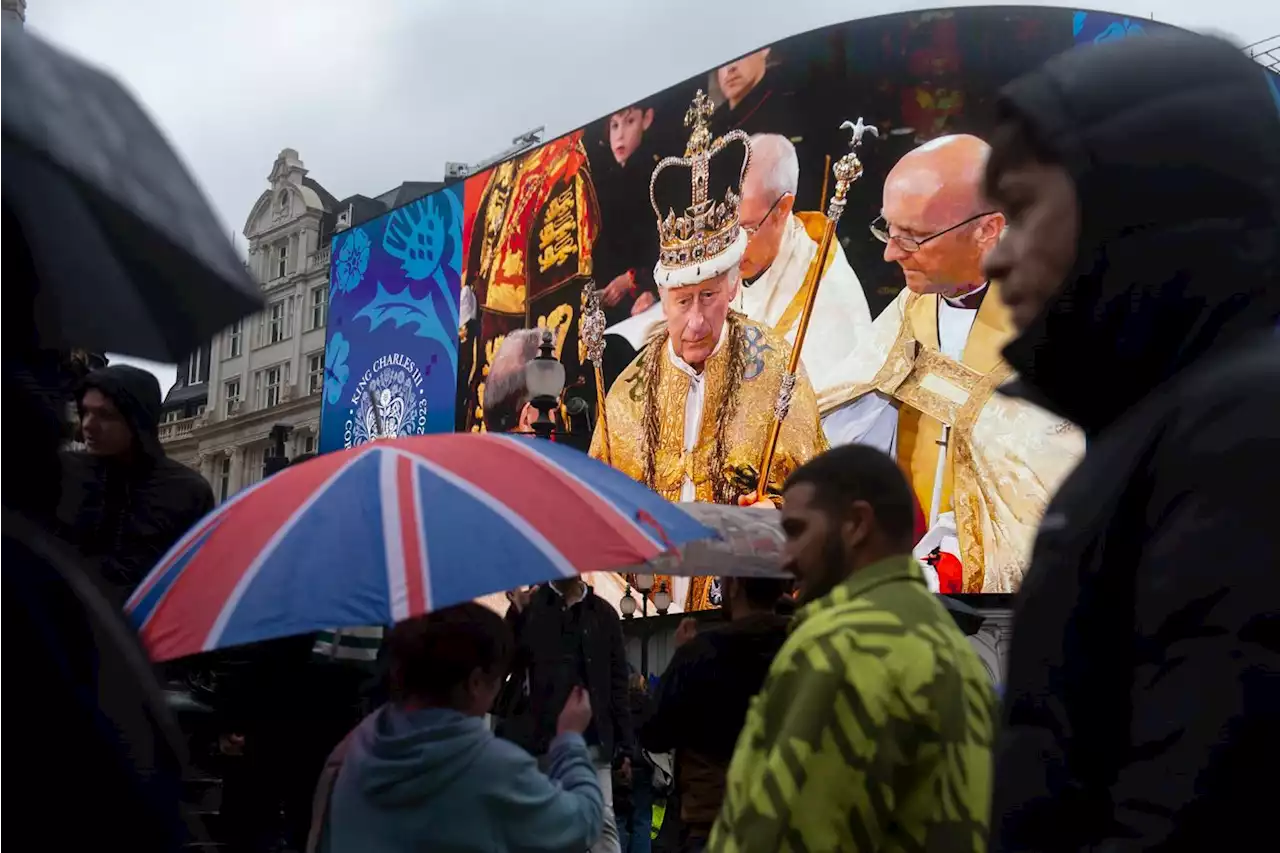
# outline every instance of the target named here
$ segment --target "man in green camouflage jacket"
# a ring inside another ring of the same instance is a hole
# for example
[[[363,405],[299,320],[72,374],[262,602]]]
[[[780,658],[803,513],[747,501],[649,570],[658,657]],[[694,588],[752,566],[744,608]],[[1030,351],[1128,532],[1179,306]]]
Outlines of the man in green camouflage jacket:
[[[992,684],[975,653],[940,602],[928,591],[920,566],[911,556],[914,523],[911,490],[892,458],[866,446],[847,445],[828,452],[797,470],[787,483],[782,511],[790,569],[799,577],[802,607],[748,714],[728,773],[726,798],[707,849],[721,853],[793,851],[985,851],[991,783],[990,755],[995,701]]]

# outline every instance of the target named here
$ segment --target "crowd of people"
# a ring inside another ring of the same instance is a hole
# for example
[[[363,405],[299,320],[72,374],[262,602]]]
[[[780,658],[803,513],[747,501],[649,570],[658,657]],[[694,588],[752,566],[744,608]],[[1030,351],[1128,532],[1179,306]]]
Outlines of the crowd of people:
[[[1002,352],[1018,374],[1009,392],[1077,425],[1088,439],[1083,458],[1049,500],[1017,605],[1009,668],[1000,702],[976,654],[930,587],[915,555],[919,505],[901,461],[871,445],[851,442],[789,467],[776,486],[798,611],[778,607],[790,588],[778,580],[724,579],[724,626],[681,625],[678,648],[652,696],[632,682],[617,612],[578,577],[511,592],[506,618],[469,603],[382,628],[347,628],[263,644],[221,660],[218,749],[242,761],[223,793],[232,849],[388,853],[413,850],[649,851],[654,790],[667,775],[657,753],[675,755],[664,829],[669,850],[733,853],[786,850],[1206,850],[1266,843],[1271,773],[1280,757],[1280,585],[1273,501],[1280,402],[1280,111],[1253,63],[1225,41],[1185,35],[1145,38],[1067,54],[1008,86],[981,175],[984,194],[1005,223],[983,252],[982,280],[997,280],[1018,335]],[[4,401],[24,458],[7,466],[3,492],[5,617],[22,653],[7,657],[10,683],[38,692],[10,704],[5,722],[19,774],[6,795],[11,831],[57,849],[175,850],[204,833],[179,809],[182,742],[119,607],[158,557],[214,504],[207,482],[166,458],[157,438],[159,387],[149,373],[113,365],[79,377],[73,396],[85,450],[62,451],[62,363],[20,322],[4,340]],[[5,246],[6,310],[34,317],[35,269]],[[908,238],[885,209],[886,255]],[[525,414],[519,402],[493,414],[514,428]],[[694,483],[672,479],[672,498]],[[6,203],[5,238],[16,232]]]

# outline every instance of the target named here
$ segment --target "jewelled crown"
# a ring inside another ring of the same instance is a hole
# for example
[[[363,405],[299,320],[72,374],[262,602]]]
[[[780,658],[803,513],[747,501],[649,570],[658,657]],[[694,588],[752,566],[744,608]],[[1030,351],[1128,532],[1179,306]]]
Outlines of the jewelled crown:
[[[650,185],[650,199],[657,220],[660,254],[654,273],[656,283],[662,287],[681,287],[697,283],[736,268],[745,250],[748,235],[740,227],[739,212],[741,187],[750,164],[749,136],[739,129],[713,139],[707,123],[713,109],[710,99],[699,89],[684,119],[685,126],[692,128],[683,157],[667,157],[654,169]],[[683,175],[683,169],[691,170],[688,178],[678,177]],[[680,216],[675,211],[681,205],[684,211]]]

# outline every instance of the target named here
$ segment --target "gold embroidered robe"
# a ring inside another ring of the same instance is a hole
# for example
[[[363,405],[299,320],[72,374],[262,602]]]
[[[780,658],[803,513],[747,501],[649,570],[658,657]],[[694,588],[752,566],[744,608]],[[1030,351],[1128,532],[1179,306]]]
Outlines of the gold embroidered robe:
[[[694,484],[695,500],[716,503],[718,491],[726,504],[754,491],[760,456],[773,424],[775,400],[790,356],[790,345],[773,331],[733,313],[724,333],[730,338],[704,364],[705,395],[698,437],[693,452],[685,454],[685,410],[690,380],[674,363],[665,329],[652,338],[614,383],[606,399],[610,464],[643,483],[650,449],[645,433],[645,410],[652,400],[657,406],[659,433],[653,453],[653,488],[667,499],[679,501],[686,473]],[[792,471],[827,448],[813,389],[803,370],[798,378],[770,472],[767,491],[776,497]],[[709,583],[698,577],[683,605],[685,610],[706,609]],[[724,396],[732,385],[731,369],[735,364],[739,371],[736,396],[723,425],[718,417]],[[596,459],[605,459],[605,430],[597,427],[589,453]],[[659,358],[657,387],[649,387],[649,358]],[[731,343],[735,324],[742,329],[736,358]],[[716,466],[718,437],[725,444],[724,462]]]
[[[870,336],[849,354],[845,370],[858,378],[838,391],[833,402],[845,406],[876,390],[891,399],[898,411],[897,456],[924,510],[929,511],[936,476],[938,449],[944,422],[951,425],[939,512],[954,511],[964,573],[964,592],[1015,592],[1026,569],[1038,524],[1049,498],[1084,453],[1084,435],[1072,425],[1031,404],[995,393],[1012,376],[1000,352],[1015,333],[1008,311],[999,296],[998,283],[992,282],[973,322],[959,362],[939,352],[938,296],[921,296],[905,289],[874,322]]]

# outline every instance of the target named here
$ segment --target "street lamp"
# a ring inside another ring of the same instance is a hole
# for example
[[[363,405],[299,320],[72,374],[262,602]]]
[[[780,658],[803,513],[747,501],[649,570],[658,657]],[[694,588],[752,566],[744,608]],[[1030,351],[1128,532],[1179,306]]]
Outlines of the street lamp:
[[[648,646],[650,627],[647,621],[647,606],[649,602],[649,595],[653,588],[655,580],[653,574],[636,574],[634,578],[636,588],[641,596],[642,629],[641,642],[641,672],[646,681],[649,677],[648,658]]]
[[[631,590],[630,585],[627,585],[623,597],[619,603],[619,608],[623,618],[630,619],[634,617],[637,606],[635,599],[631,594]]]
[[[659,615],[666,615],[669,608],[672,602],[672,598],[664,583],[653,595],[653,601],[658,611]]]
[[[550,439],[556,425],[550,416],[555,407],[564,388],[565,376],[564,366],[555,358],[552,333],[549,329],[543,331],[542,339],[537,356],[525,365],[526,384],[531,398],[530,402],[538,413],[538,418],[530,425],[538,437]]]

